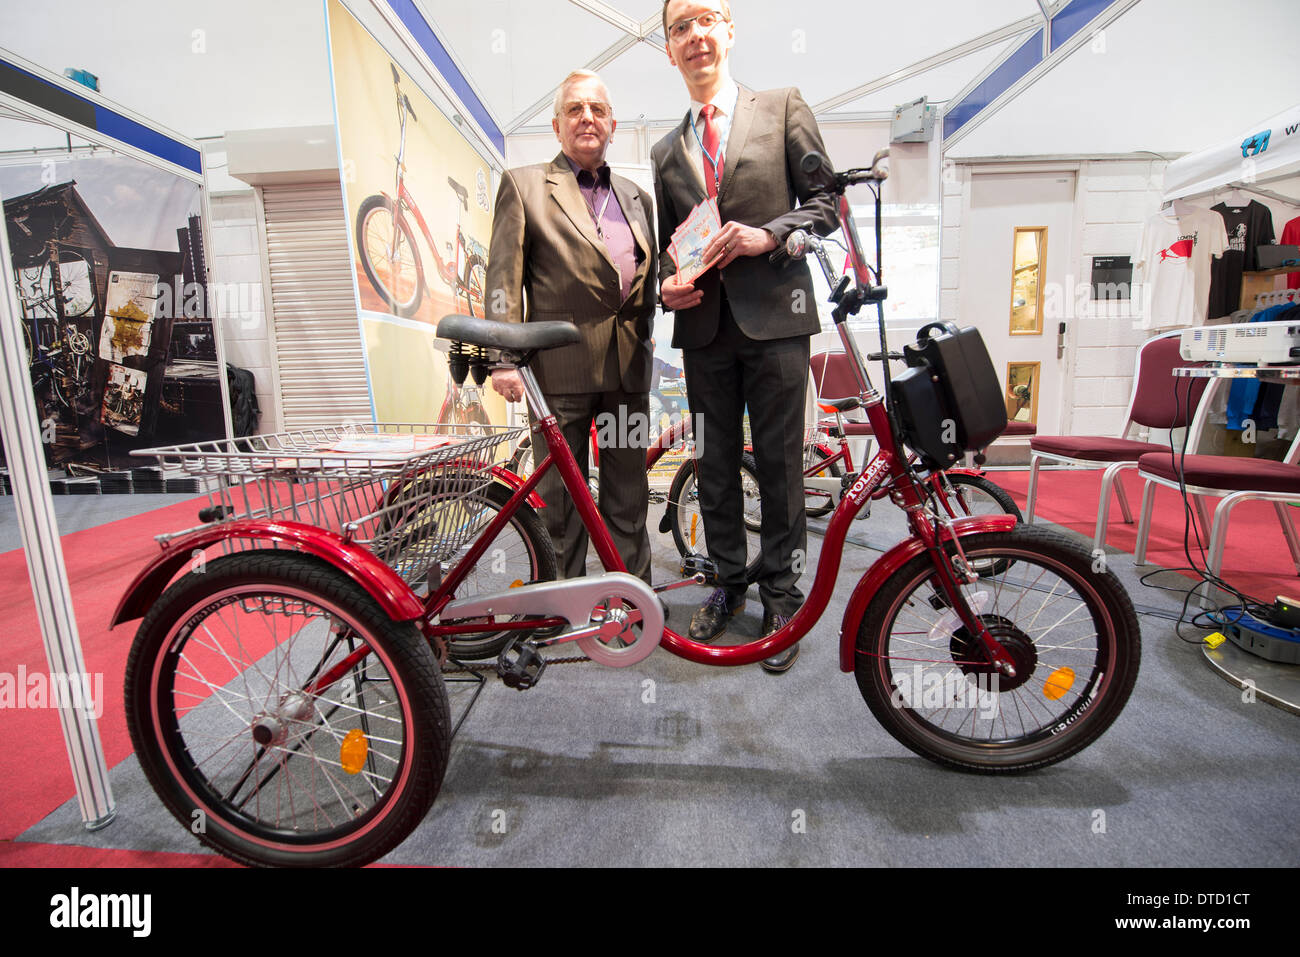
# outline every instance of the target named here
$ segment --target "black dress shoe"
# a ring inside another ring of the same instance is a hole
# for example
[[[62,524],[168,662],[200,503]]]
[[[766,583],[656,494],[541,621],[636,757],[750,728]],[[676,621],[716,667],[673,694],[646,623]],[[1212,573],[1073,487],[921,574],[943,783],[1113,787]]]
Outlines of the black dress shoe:
[[[733,597],[728,595],[724,588],[716,588],[702,606],[693,614],[689,629],[689,636],[693,641],[709,642],[724,632],[728,621],[744,607],[745,601],[743,596]]]
[[[787,650],[764,660],[760,663],[763,670],[769,673],[779,674],[789,670],[798,658],[800,646],[797,642]],[[768,636],[786,625],[790,621],[787,617],[769,612],[765,612],[763,627],[763,637]]]

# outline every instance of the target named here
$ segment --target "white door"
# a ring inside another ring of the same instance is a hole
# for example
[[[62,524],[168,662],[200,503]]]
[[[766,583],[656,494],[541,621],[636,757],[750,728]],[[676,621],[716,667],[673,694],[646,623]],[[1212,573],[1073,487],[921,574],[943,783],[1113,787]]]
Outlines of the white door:
[[[1018,406],[1034,413],[1039,434],[1061,434],[1066,363],[1057,354],[1059,310],[1051,308],[1061,302],[1072,254],[1072,231],[1076,178],[1073,172],[980,173],[973,172],[961,221],[958,325],[975,325],[983,336],[1006,394],[1009,364],[1039,363],[1036,380],[1037,396],[1027,396],[1023,389],[1016,398],[1010,397],[1009,416],[1014,418]],[[1042,280],[1045,313],[1040,334],[1011,334],[1013,246],[1016,227],[1046,227],[1046,269]]]

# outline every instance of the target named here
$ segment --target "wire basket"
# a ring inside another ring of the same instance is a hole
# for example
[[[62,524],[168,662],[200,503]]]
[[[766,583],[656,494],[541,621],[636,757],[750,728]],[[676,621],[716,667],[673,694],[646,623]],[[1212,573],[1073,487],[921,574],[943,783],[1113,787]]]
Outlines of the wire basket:
[[[450,560],[493,517],[484,495],[502,446],[524,434],[524,428],[450,424],[368,423],[261,435],[134,451],[134,455],[155,457],[162,468],[204,478],[211,506],[199,514],[203,521],[257,520],[298,522],[316,526],[370,550],[413,586],[425,580],[430,569]],[[229,539],[223,544],[227,551],[274,547],[263,539]]]

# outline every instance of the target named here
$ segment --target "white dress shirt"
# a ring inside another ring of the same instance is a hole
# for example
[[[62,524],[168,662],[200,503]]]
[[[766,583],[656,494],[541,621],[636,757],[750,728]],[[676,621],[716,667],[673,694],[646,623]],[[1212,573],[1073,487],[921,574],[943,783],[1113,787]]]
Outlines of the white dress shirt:
[[[739,94],[739,86],[728,76],[718,93],[710,101],[715,107],[714,120],[719,132],[719,159],[722,164],[724,176],[726,171],[725,156],[732,120],[736,111]],[[691,104],[691,119],[698,133],[686,130],[684,136],[684,145],[702,184],[705,183],[703,169],[704,160],[701,145],[704,135],[704,125],[701,116],[701,111],[706,104],[692,99]]]

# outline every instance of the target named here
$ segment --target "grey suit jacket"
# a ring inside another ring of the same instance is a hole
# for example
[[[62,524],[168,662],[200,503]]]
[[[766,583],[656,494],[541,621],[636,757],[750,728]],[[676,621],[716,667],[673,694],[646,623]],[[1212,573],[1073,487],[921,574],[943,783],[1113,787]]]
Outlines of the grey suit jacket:
[[[826,153],[812,112],[795,88],[755,92],[741,87],[724,156],[724,171],[717,198],[722,222],[733,221],[770,230],[781,243],[797,225],[811,221],[816,232],[824,236],[838,228],[832,199],[816,193],[799,164],[809,150]],[[764,255],[738,258],[721,272],[712,268],[694,283],[704,293],[701,305],[675,314],[673,347],[698,348],[711,342],[716,332],[720,306],[719,282],[723,284],[737,326],[752,339],[767,340],[816,333],[820,327],[808,265],[803,262],[774,267]],[[658,210],[661,282],[677,271],[667,251],[673,231],[707,195],[701,177],[687,153],[684,137],[691,134],[689,110],[681,123],[651,150]]]
[[[618,272],[595,228],[591,214],[579,190],[573,171],[562,152],[552,162],[511,169],[503,174],[496,202],[487,270],[487,317],[512,322],[562,319],[576,323],[582,337],[579,343],[543,351],[530,364],[544,393],[569,394],[621,389],[631,392],[649,391],[653,350],[650,345],[657,294],[655,271],[656,253],[649,196],[633,182],[621,176],[611,175],[611,186],[629,224],[641,255],[628,298],[623,302]],[[609,350],[617,350],[616,376],[607,375]]]

